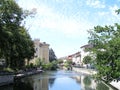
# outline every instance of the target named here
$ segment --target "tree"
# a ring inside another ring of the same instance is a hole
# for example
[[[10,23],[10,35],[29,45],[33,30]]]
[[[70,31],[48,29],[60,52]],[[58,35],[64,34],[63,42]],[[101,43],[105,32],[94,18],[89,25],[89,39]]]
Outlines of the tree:
[[[26,18],[28,13],[24,12],[18,5],[14,0],[1,0],[0,3],[0,58],[4,58],[6,59],[7,67],[16,68],[25,66],[24,65],[24,60],[27,59],[31,59],[34,54],[34,48],[33,43],[27,31],[21,23],[22,23],[22,20]]]
[[[90,57],[92,56],[85,56],[83,59],[83,63],[86,64],[92,63],[91,62],[92,58]]]
[[[117,14],[120,14],[120,9],[119,9],[115,11]]]
[[[40,58],[36,58],[35,62],[36,60],[36,63],[35,63],[37,67],[39,67],[43,65],[44,64],[42,60]]]
[[[91,53],[92,51],[96,57],[95,58],[96,67],[98,71],[98,73],[97,77],[100,78],[105,78],[107,82],[108,81],[111,81],[115,79],[118,80],[120,77],[120,25],[116,24],[113,26],[107,26],[101,27],[103,26],[98,26],[94,27],[94,29],[90,31],[89,32],[90,36],[89,39],[89,43],[93,45],[93,48],[90,49]]]
[[[49,58],[50,62],[51,62],[57,59],[56,55],[55,54],[55,53],[52,48],[50,49],[49,50]]]

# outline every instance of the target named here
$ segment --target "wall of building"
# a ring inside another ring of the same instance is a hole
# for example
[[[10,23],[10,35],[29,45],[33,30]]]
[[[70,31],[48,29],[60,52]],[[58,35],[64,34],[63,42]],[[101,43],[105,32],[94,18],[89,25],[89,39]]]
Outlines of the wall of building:
[[[41,59],[46,61],[45,62],[45,63],[49,63],[49,45],[45,43],[42,43],[44,44],[40,47],[39,51],[40,50],[39,54]]]
[[[35,52],[34,57],[30,62],[30,63],[34,63],[35,65],[36,61],[34,61],[38,58],[39,58],[45,63],[49,63],[49,44],[48,44],[45,42],[40,42],[40,40],[39,39],[35,39],[34,42],[34,44],[35,48],[34,46]]]

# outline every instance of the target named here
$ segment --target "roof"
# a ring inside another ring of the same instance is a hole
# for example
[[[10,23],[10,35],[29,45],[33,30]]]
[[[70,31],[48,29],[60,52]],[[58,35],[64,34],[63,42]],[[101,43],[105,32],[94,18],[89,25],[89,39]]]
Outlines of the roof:
[[[90,44],[87,44],[80,47],[81,48],[92,48],[94,46]]]

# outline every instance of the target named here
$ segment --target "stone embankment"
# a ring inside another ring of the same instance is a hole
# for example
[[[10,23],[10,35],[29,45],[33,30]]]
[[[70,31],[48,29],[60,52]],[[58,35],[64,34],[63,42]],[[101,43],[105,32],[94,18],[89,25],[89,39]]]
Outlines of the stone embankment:
[[[18,79],[22,78],[36,74],[43,72],[43,70],[32,70],[34,71],[25,72],[14,75],[14,79]]]
[[[116,82],[118,81],[112,81],[110,84],[119,90],[120,90],[120,81]]]
[[[26,72],[22,72],[18,74],[14,75],[1,75],[0,78],[0,86],[6,85],[14,83],[14,81],[15,81],[22,78],[32,75],[37,74],[43,72],[42,70],[34,70],[32,71]]]
[[[92,69],[79,68],[73,67],[72,70],[83,74],[87,74],[92,75],[97,73],[97,71]]]
[[[5,76],[0,76],[0,86],[6,85],[10,84],[14,82],[14,75],[3,75]]]

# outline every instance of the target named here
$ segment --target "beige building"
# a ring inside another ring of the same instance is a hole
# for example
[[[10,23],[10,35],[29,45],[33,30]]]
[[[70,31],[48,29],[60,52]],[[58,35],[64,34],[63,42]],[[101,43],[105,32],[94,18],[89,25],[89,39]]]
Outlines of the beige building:
[[[35,61],[38,57],[39,58],[45,62],[43,63],[49,63],[49,44],[48,44],[45,42],[40,42],[40,40],[39,39],[35,39],[34,42],[34,44],[35,48],[34,46],[35,50],[34,59],[29,62],[35,63]]]

